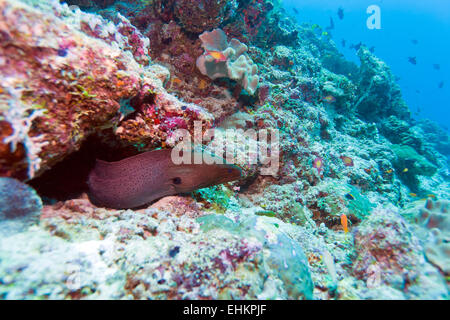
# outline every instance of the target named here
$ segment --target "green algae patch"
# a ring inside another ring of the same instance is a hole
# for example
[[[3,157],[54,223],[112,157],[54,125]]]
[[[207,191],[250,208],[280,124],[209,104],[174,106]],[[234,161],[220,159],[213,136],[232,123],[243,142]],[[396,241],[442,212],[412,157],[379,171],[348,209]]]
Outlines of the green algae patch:
[[[409,187],[410,190],[417,193],[420,192],[420,183],[418,177],[419,175],[429,177],[433,176],[436,172],[437,168],[423,156],[417,153],[415,149],[409,146],[405,145],[399,145],[393,144],[391,147],[394,152],[396,157],[393,163],[395,169],[397,174],[404,184]]]
[[[395,145],[395,144],[391,147],[394,152],[397,158],[394,164],[397,170],[401,173],[409,173],[415,175],[433,176],[436,171],[438,169],[423,156],[417,153],[416,150],[409,146],[405,145]]]
[[[273,211],[258,211],[254,213],[259,216],[276,217],[276,213]]]

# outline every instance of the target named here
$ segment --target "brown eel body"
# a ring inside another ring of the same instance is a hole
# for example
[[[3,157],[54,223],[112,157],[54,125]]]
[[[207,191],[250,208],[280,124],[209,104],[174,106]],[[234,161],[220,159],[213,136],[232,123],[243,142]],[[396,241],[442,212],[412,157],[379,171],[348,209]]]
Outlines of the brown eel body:
[[[88,178],[89,196],[92,202],[97,205],[117,209],[134,208],[144,205],[162,197],[182,193],[187,193],[198,189],[239,179],[241,175],[241,171],[237,166],[229,164],[174,164],[171,159],[171,148],[162,150],[150,151],[115,162],[108,162],[97,160],[95,167],[90,173]]]

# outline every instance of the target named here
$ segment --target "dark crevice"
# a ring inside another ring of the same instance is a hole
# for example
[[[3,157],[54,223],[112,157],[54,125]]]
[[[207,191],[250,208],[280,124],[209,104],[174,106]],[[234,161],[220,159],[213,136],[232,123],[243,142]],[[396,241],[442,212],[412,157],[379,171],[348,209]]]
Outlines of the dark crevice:
[[[39,194],[46,204],[54,200],[62,201],[76,198],[88,190],[87,182],[88,174],[95,164],[96,158],[109,161],[116,161],[124,158],[124,152],[113,148],[101,143],[99,138],[92,136],[87,139],[79,150],[73,153],[44,173],[38,177],[33,179],[28,182]]]

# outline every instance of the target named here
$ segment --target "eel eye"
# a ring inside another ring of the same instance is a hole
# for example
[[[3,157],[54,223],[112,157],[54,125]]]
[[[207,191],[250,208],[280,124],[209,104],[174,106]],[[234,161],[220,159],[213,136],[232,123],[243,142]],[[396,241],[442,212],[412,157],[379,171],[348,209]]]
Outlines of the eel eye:
[[[177,177],[173,179],[173,183],[177,185],[180,184],[181,184],[181,178],[179,177]]]

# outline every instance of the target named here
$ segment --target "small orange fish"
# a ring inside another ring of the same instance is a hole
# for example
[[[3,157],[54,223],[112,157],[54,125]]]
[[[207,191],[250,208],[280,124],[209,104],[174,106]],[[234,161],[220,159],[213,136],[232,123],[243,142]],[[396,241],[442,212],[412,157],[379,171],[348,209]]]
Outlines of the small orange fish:
[[[200,90],[204,90],[208,85],[207,81],[206,81],[203,79],[202,78],[199,82],[198,87]]]
[[[183,82],[182,81],[182,80],[176,77],[172,78],[171,81],[172,83],[176,83],[177,85]]]
[[[334,96],[330,95],[323,97],[322,100],[323,101],[327,103],[333,103],[337,100],[336,99]]]
[[[347,216],[344,214],[342,214],[341,217],[341,224],[343,228],[345,233],[348,233],[348,223]]]
[[[433,194],[428,194],[427,197],[434,198],[435,198],[437,197]]]
[[[385,172],[389,174],[393,172],[393,170],[391,169],[390,169]]]
[[[415,193],[410,193],[408,194],[412,197],[417,197],[417,194]]]
[[[209,55],[214,58],[215,61],[218,62],[223,62],[228,60],[226,56],[220,51],[212,51],[206,50],[207,55]]]

